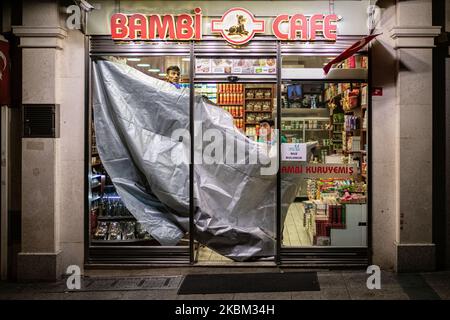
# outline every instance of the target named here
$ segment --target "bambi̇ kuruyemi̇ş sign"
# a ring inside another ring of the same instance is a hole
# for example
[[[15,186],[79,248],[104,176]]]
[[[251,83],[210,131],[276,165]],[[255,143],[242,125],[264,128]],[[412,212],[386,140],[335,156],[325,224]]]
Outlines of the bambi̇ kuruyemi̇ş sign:
[[[305,165],[283,165],[281,168],[281,174],[303,174],[309,177],[330,178],[347,178],[351,176],[356,176],[358,171],[357,170],[356,164],[309,164]]]

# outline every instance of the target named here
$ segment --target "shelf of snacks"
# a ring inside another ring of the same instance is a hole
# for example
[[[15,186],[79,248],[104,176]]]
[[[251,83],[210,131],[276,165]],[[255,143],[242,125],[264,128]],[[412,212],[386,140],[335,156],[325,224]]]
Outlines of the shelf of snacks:
[[[267,120],[271,119],[271,118],[270,114],[266,113],[246,113],[245,122],[247,124],[254,124],[258,123],[263,120]]]
[[[262,120],[268,120],[272,119],[273,108],[274,90],[273,85],[267,86],[262,86],[254,84],[244,86],[244,104],[245,124],[244,131],[247,137],[256,140],[258,139],[259,131],[259,122]]]
[[[126,246],[130,245],[137,246],[159,246],[160,244],[154,239],[133,239],[131,240],[91,240],[91,245],[95,245],[99,246],[104,245],[104,246],[113,245],[122,245]]]
[[[255,101],[256,100],[251,101],[245,100],[245,111],[248,112],[268,112],[272,113],[272,103],[271,99],[267,100],[263,100]]]
[[[203,84],[195,84],[195,93],[206,97],[213,102],[217,104],[217,84],[214,84],[207,83]]]
[[[120,244],[140,242],[153,240],[149,234],[142,227],[132,216],[127,216],[123,217],[119,216],[107,217],[98,216],[96,220],[96,226],[92,229],[91,244]]]
[[[248,100],[272,100],[273,98],[273,87],[253,87],[245,86],[245,99]]]
[[[244,94],[243,92],[244,88],[244,84],[217,84],[217,104],[222,105],[243,105],[244,99]]]
[[[234,119],[235,118],[243,118],[244,116],[244,110],[243,106],[223,106],[222,109],[226,111],[232,115]]]
[[[99,216],[98,215],[97,220],[102,221],[122,221],[137,220],[131,215],[128,215],[124,216]]]

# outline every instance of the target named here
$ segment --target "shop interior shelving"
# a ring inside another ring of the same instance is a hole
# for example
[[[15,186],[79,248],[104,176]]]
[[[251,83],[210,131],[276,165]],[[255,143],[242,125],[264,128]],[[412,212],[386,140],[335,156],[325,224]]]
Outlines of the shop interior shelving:
[[[247,136],[252,139],[257,140],[259,133],[259,121],[263,119],[272,119],[272,115],[274,108],[273,98],[275,97],[274,92],[274,85],[252,85],[246,84],[244,87],[244,131]],[[270,108],[263,109],[263,104],[264,104]],[[254,116],[256,120],[249,120],[249,118]],[[248,128],[252,128],[249,131]]]
[[[337,123],[333,122],[333,116],[330,116],[331,127],[330,130],[330,137],[335,145],[335,147],[342,145],[342,150],[343,155],[350,156],[354,159],[359,161],[360,175],[364,181],[366,178],[366,166],[367,152],[365,147],[367,144],[367,135],[366,120],[364,120],[367,115],[367,84],[363,83],[347,83],[337,88],[330,85],[325,93],[327,104],[335,104],[337,107],[334,113],[342,113],[346,116],[351,116],[355,117],[356,124],[356,128],[348,128],[345,122],[341,123]],[[355,90],[359,93],[352,99],[357,99],[357,103],[350,103],[347,93]],[[356,137],[360,142],[358,146],[353,145],[349,148],[349,141],[350,137]]]

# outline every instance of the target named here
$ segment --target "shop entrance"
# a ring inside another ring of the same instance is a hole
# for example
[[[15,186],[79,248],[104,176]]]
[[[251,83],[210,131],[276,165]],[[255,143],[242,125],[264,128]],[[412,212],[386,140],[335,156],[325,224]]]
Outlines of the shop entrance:
[[[276,254],[276,223],[277,211],[276,202],[277,174],[275,170],[267,175],[261,172],[262,165],[257,160],[252,162],[251,157],[257,155],[256,148],[259,143],[275,150],[277,146],[275,142],[275,118],[277,107],[277,84],[266,79],[258,81],[258,76],[270,76],[276,73],[275,58],[202,58],[196,60],[196,80],[194,85],[196,96],[201,95],[231,116],[234,127],[233,138],[234,142],[224,138],[224,166],[218,164],[216,173],[218,189],[223,179],[236,187],[226,190],[217,190],[216,199],[209,199],[216,207],[215,218],[220,220],[215,225],[217,229],[210,239],[199,239],[203,242],[195,242],[194,262],[198,265],[239,265],[250,263],[274,265]],[[206,70],[216,72],[217,80],[203,78]],[[194,220],[196,230],[202,230],[205,225]],[[246,148],[240,159],[238,149],[242,146]],[[200,170],[208,166],[203,164],[194,164]],[[226,68],[230,68],[227,75],[222,73]],[[243,76],[256,78],[243,80]],[[277,164],[278,160],[275,154],[273,159]],[[232,70],[241,72],[234,74]],[[231,172],[236,177],[230,177]]]
[[[87,147],[87,202],[88,222],[86,226],[87,262],[93,264],[131,263],[152,264],[243,265],[241,263],[313,265],[367,265],[370,234],[368,171],[370,108],[367,55],[352,56],[336,68],[334,75],[324,77],[322,68],[341,48],[335,50],[333,54],[320,52],[324,47],[309,47],[306,55],[304,46],[265,40],[253,40],[251,46],[236,49],[214,40],[187,44],[172,43],[150,44],[140,47],[139,52],[131,45],[117,46],[100,37],[91,44],[91,62],[106,60],[123,64],[151,77],[166,81],[170,67],[179,66],[179,81],[168,91],[183,90],[184,105],[174,124],[182,123],[191,130],[191,156],[201,149],[200,163],[194,159],[180,170],[161,170],[168,175],[150,177],[165,185],[177,176],[170,193],[184,195],[183,201],[163,206],[163,210],[174,210],[183,213],[171,221],[182,233],[159,238],[149,234],[145,227],[146,219],[126,208],[99,156],[99,148],[108,149],[108,145],[98,145],[92,103],[87,106],[89,135]],[[222,163],[207,162],[219,155],[213,131],[204,132],[211,128],[222,133]],[[116,94],[126,96],[116,104],[120,107],[129,93],[140,92],[122,85],[107,99],[117,99]],[[234,140],[231,149],[237,153],[229,163],[230,146],[227,140],[231,135]],[[239,145],[244,147],[244,162],[238,161]],[[263,171],[273,163],[277,164],[275,171]],[[262,157],[270,162],[259,163],[261,150],[266,152]],[[157,159],[163,167],[168,164],[163,159]],[[256,163],[249,161],[257,153]],[[148,187],[136,189],[137,194]],[[153,119],[152,113],[143,115]]]

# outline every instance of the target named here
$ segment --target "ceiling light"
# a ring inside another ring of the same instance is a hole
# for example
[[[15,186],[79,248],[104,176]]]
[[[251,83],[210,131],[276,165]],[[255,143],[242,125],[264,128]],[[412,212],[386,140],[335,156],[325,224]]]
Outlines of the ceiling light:
[[[156,73],[160,72],[160,69],[148,69],[149,72]]]
[[[145,64],[147,63],[143,64],[138,64],[135,66],[142,67],[150,67],[150,64]]]
[[[165,73],[159,73],[158,75],[162,77],[168,75]]]
[[[139,58],[127,58],[128,61],[141,61],[141,59]]]

